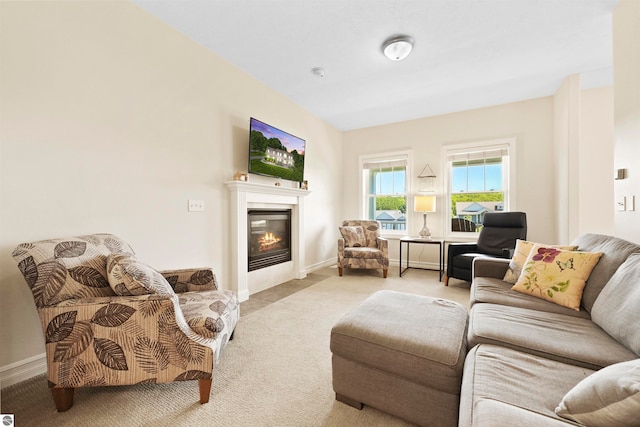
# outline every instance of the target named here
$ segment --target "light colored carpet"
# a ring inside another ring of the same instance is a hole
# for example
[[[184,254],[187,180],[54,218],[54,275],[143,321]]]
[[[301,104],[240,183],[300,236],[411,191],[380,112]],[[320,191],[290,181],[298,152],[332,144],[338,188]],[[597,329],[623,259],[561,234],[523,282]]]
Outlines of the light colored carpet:
[[[198,403],[198,385],[196,381],[166,384],[86,388],[77,389],[73,407],[65,413],[56,413],[44,375],[7,388],[2,391],[2,413],[14,413],[16,425],[102,426],[108,425],[147,426],[192,426],[209,425],[232,426],[405,426],[410,424],[369,407],[360,411],[336,401],[331,382],[331,354],[329,348],[330,329],[339,319],[375,291],[386,289],[451,299],[468,307],[469,292],[468,284],[455,282],[446,287],[439,281],[436,272],[409,269],[401,279],[394,268],[385,280],[379,272],[362,270],[346,271],[344,277],[337,277],[337,269],[323,269],[323,274],[331,275],[326,279],[240,318],[234,339],[228,346],[214,375],[211,399],[205,406]]]

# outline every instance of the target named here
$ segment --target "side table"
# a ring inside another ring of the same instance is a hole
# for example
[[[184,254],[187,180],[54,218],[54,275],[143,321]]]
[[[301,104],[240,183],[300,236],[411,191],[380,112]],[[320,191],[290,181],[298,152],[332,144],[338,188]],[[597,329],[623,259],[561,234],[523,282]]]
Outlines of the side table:
[[[434,238],[426,238],[409,236],[405,236],[399,240],[400,244],[399,261],[400,267],[399,274],[401,278],[404,272],[410,268],[428,270],[436,270],[431,268],[411,267],[409,265],[410,256],[409,251],[411,244],[433,244],[438,245],[439,249],[439,273],[439,280],[441,281],[444,274],[444,239]],[[403,256],[403,243],[406,244],[406,266],[403,270],[402,262]]]

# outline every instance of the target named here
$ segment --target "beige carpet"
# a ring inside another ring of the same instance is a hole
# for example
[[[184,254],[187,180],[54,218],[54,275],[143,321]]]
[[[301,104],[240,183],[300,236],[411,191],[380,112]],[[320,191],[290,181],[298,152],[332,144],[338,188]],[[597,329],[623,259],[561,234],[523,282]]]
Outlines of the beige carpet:
[[[240,319],[234,340],[228,346],[214,375],[211,399],[207,405],[198,404],[198,382],[111,387],[83,388],[76,390],[74,405],[67,413],[56,413],[44,375],[2,390],[1,413],[14,413],[17,426],[45,425],[50,426],[95,426],[116,425],[139,426],[194,426],[209,425],[232,426],[407,426],[405,422],[366,406],[360,411],[335,401],[331,380],[331,354],[329,348],[330,329],[337,320],[375,291],[387,289],[451,299],[468,306],[468,284],[457,282],[445,287],[438,279],[436,272],[409,269],[401,279],[394,268],[387,279],[381,279],[379,272],[359,270],[348,272],[338,278],[336,268],[320,271],[331,276],[327,279],[247,315]]]

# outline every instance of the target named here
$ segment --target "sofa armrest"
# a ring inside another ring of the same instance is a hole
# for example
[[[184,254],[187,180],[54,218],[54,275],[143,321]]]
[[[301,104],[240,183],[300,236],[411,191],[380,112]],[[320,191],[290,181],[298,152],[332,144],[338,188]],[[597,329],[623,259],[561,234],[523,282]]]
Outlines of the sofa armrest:
[[[487,257],[478,257],[473,260],[472,276],[473,278],[478,277],[488,277],[492,278],[503,279],[506,272],[509,266],[510,259]]]
[[[178,298],[173,295],[112,296],[66,300],[54,306],[49,306],[38,309],[45,337],[49,387],[72,388],[102,384],[119,385],[135,384],[147,381],[162,382],[191,379],[210,379],[214,364],[214,347],[203,343],[187,325],[179,307]]]
[[[208,268],[193,268],[170,270],[160,271],[160,272],[170,284],[176,293],[181,293],[191,291],[198,291],[217,290],[219,289],[216,277],[212,269],[207,267]]]

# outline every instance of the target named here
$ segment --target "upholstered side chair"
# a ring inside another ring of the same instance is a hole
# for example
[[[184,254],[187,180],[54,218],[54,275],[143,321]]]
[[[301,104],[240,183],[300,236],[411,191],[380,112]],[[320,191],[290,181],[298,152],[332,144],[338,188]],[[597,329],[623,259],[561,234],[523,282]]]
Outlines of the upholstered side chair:
[[[388,247],[388,241],[380,236],[381,225],[379,221],[369,220],[345,220],[339,229],[342,235],[338,240],[338,266],[339,276],[343,276],[343,268],[362,269],[382,269],[384,278],[388,277],[387,276],[389,264]]]
[[[209,402],[213,370],[233,333],[239,317],[239,302],[233,292],[219,290],[215,275],[211,269],[186,269],[158,272],[137,260],[132,249],[126,242],[111,234],[95,234],[77,237],[47,240],[21,244],[13,251],[13,256],[32,293],[44,334],[49,385],[57,411],[67,411],[73,404],[74,389],[81,387],[198,380],[200,403]]]
[[[484,214],[483,227],[480,232],[476,243],[450,243],[448,247],[445,286],[451,277],[470,282],[472,278],[472,270],[473,260],[479,256],[485,256],[503,258],[511,258],[517,239],[526,240],[527,232],[526,212],[493,212]]]

